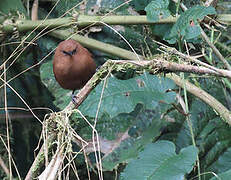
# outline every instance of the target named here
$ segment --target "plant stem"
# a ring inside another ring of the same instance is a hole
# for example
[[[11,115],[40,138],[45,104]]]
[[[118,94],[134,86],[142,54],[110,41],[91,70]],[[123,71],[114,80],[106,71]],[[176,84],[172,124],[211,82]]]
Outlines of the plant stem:
[[[7,24],[5,23],[4,22],[2,26],[0,26],[0,30],[6,33],[11,33],[15,31],[16,30],[20,32],[29,31],[34,29],[39,26],[39,30],[49,27],[48,29],[50,29],[58,27],[66,27],[71,26],[69,25],[73,23],[73,18],[71,17],[67,17],[69,18],[60,18],[54,19],[40,20],[33,21],[29,20],[24,20],[26,19],[21,20],[21,19],[15,21],[17,22],[13,23],[9,22]]]
[[[172,23],[176,22],[177,18],[170,16],[168,18],[162,19],[157,22],[151,22],[147,20],[146,16],[142,15],[144,16],[92,16],[80,15],[77,20],[77,24],[81,27],[91,25],[92,23],[97,22],[98,25],[101,25],[100,21],[110,25],[127,25],[136,24],[134,25],[141,24],[157,24],[168,23]]]
[[[135,24],[133,25],[142,24],[161,24],[172,23],[176,22],[177,18],[171,16],[167,18],[159,20],[158,22],[151,22],[147,20],[146,16],[96,16],[80,15],[76,17],[78,18],[68,17],[60,18],[43,20],[39,20],[33,21],[24,19],[20,19],[16,20],[14,24],[11,19],[8,19],[3,22],[3,18],[0,16],[1,23],[0,27],[0,31],[4,32],[5,33],[11,33],[16,30],[20,32],[27,31],[31,30],[38,26],[40,30],[48,26],[49,28],[47,29],[51,29],[57,27],[67,27],[71,25],[72,24],[77,24],[80,28],[91,25],[94,23],[97,25],[102,25],[101,21],[102,22],[111,25],[130,25]],[[219,21],[223,21],[226,23],[231,23],[231,15],[227,14],[221,14],[217,16],[217,20]]]
[[[99,50],[114,56],[118,56],[119,53],[119,57],[126,59],[135,60],[139,60],[137,59],[142,57],[136,55],[132,52],[115,46],[108,44],[92,39],[76,34],[72,35],[72,33],[66,30],[57,30],[52,32],[51,31],[50,35],[56,37],[56,38],[65,39],[71,38],[77,41],[83,45],[89,48],[92,48],[96,50]]]
[[[218,22],[219,21],[228,23],[230,26],[231,22],[231,14],[218,14],[217,17]]]
[[[185,83],[185,84],[187,91],[194,95],[200,99],[214,109],[230,126],[231,124],[231,112],[222,104],[218,101],[212,96],[203,90],[197,87],[191,83],[185,80],[183,81],[180,77],[175,74],[171,73],[173,74],[167,74],[166,76],[174,81],[178,86],[183,87],[183,83]]]
[[[183,82],[183,84],[184,98],[185,104],[186,114],[189,114],[188,99],[187,96],[187,92],[186,83],[184,75],[184,73],[180,73],[180,76]],[[191,136],[193,146],[197,148],[196,144],[195,137],[193,130],[193,125],[191,120],[190,115],[189,115],[187,116],[186,117],[186,121],[187,121]],[[199,155],[197,153],[197,160],[196,165],[197,163],[198,176],[199,180],[201,180],[201,176],[200,167]]]

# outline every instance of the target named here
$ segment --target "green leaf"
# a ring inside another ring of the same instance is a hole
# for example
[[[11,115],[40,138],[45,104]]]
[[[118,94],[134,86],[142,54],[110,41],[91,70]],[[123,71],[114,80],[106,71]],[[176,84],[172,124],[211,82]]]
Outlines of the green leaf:
[[[141,150],[143,149],[145,145],[151,142],[157,137],[159,136],[163,127],[164,123],[162,119],[160,117],[160,112],[158,107],[157,109],[150,111],[151,110],[146,110],[140,111],[138,115],[132,119],[128,120],[129,119],[120,119],[124,121],[129,121],[129,125],[130,126],[126,127],[127,126],[121,127],[124,123],[121,126],[121,123],[117,121],[117,122],[112,123],[112,127],[114,123],[117,123],[117,129],[123,130],[121,129],[124,128],[128,129],[128,138],[127,138],[121,142],[118,148],[117,148],[112,152],[105,158],[103,158],[103,168],[110,171],[121,163],[126,163],[129,159],[136,158]],[[104,127],[104,131],[108,131],[108,129]],[[114,118],[113,121],[115,120]]]
[[[147,17],[148,21],[155,22],[156,22],[160,19],[163,19],[168,17],[169,15],[170,17],[170,11],[168,9],[169,1],[167,0],[153,0],[155,1],[151,1],[145,9],[146,13],[147,13]]]
[[[128,4],[126,4],[125,5],[124,0],[103,0],[99,1],[95,0],[89,0],[88,2],[87,0],[85,12],[87,14],[91,14],[92,16],[92,13],[97,14],[95,13],[105,14],[109,12],[111,10],[113,10],[113,13],[117,13],[125,15],[126,13],[128,16]]]
[[[53,72],[53,70],[52,61],[47,61],[49,62],[43,63],[40,67],[40,74],[41,80],[43,83],[53,95],[55,98],[54,104],[59,108],[62,109],[68,105],[68,104],[71,100],[71,91],[69,90],[65,90],[62,88],[60,86],[55,79]]]
[[[167,35],[169,34],[173,25],[171,24],[158,24],[158,26],[152,26],[150,27],[152,31],[152,33],[156,36],[160,37],[162,39]]]
[[[152,1],[150,0],[141,0],[143,1],[139,0],[134,0],[130,2],[131,4],[132,5],[133,5],[136,11],[144,10],[147,5]]]
[[[19,11],[21,13],[26,14],[26,11],[21,1],[22,0],[1,0],[0,3],[0,11],[6,14],[8,14],[13,11],[14,12]]]
[[[225,153],[224,151],[223,153],[219,158],[215,164],[215,167],[220,170],[217,172],[220,172],[225,171],[231,169],[231,147],[227,148],[229,149],[226,149]]]
[[[125,80],[119,80],[114,77],[111,77],[107,80],[105,88],[104,86],[103,88],[104,82],[102,82],[95,88],[84,102],[80,107],[80,110],[86,115],[91,117],[95,117],[98,108],[99,102],[101,102],[100,111],[100,116],[105,112],[113,117],[121,113],[128,113],[132,111],[138,103],[144,104],[147,109],[153,109],[158,106],[160,101],[163,101],[168,104],[174,102],[175,96],[175,92],[170,92],[166,93],[166,90],[175,88],[175,85],[173,81],[167,78],[159,78],[155,76],[148,74],[144,74],[142,75],[131,79]],[[102,99],[100,99],[102,91],[103,93]]]
[[[230,179],[231,174],[231,170],[228,170],[228,171],[218,174],[209,180],[226,180]]]
[[[148,109],[152,109],[156,107],[160,101],[164,101],[169,104],[174,102],[175,96],[174,92],[165,93],[167,89],[172,89],[176,86],[173,81],[167,78],[159,78],[153,75],[148,74],[144,74],[135,78],[127,80],[119,80],[114,77],[109,78],[103,96],[101,104],[100,112],[100,116],[104,113],[110,114],[110,117],[114,117],[121,113],[128,113],[134,110],[135,106],[139,103],[143,103]],[[41,79],[42,81],[55,98],[54,104],[59,108],[62,109],[70,102],[71,98],[71,91],[62,89],[56,81],[53,72],[52,65],[52,61],[48,61],[47,63],[43,63],[40,68]],[[101,82],[90,94],[84,102],[80,107],[80,110],[86,115],[91,117],[95,117],[98,105],[103,87],[103,82]]]
[[[204,179],[209,179],[213,175],[210,173],[206,173],[209,172],[220,173],[227,170],[231,169],[230,160],[231,156],[230,155],[231,151],[230,147],[231,143],[231,135],[230,126],[225,123],[214,111],[213,109],[204,103],[198,100],[194,100],[191,102],[190,113],[190,119],[192,123],[192,126],[194,133],[195,140],[200,152],[200,161],[202,172],[207,174],[202,176],[207,178]],[[189,124],[185,121],[182,126],[182,129],[178,132],[178,136],[176,140],[176,146],[180,149],[186,147],[192,143],[192,139],[188,125]],[[204,89],[207,89],[208,92],[216,95],[221,93],[221,90],[216,90],[216,86],[210,87],[208,81],[206,81]],[[210,92],[215,91],[214,93]]]
[[[169,43],[174,44],[176,41],[180,36],[185,37],[183,38],[187,40],[192,39],[198,37],[200,34],[200,28],[198,20],[202,20],[204,17],[205,16],[211,14],[216,14],[216,12],[214,8],[210,6],[209,7],[201,6],[195,6],[182,13],[181,15],[178,19],[177,21],[172,28],[170,34],[164,38],[164,39],[168,41]]]
[[[71,9],[71,8],[76,7],[72,10],[74,10],[78,9],[80,4],[81,0],[61,0],[61,2],[60,0],[55,8],[57,15],[58,16],[56,17],[61,16]],[[69,13],[65,14],[67,15],[71,14]]]
[[[209,117],[207,117],[208,106],[206,106],[206,104],[200,101],[196,100],[195,100],[191,102],[190,115],[191,113],[190,119],[192,126],[194,130],[194,135],[197,136],[202,131],[203,131],[204,126],[206,126],[208,122],[208,119]],[[178,132],[178,136],[176,140],[176,145],[181,148],[186,147],[192,144],[192,140],[190,132],[190,129],[187,121],[182,122],[182,126],[181,130]],[[208,130],[206,130],[202,135],[200,138],[205,141],[206,141],[207,135],[208,132],[209,135],[210,131]],[[212,117],[209,118],[213,119],[212,118]],[[208,129],[210,128],[205,128]],[[210,114],[212,114],[211,112]],[[205,133],[206,131],[207,133]]]
[[[194,146],[189,146],[186,148],[182,149],[178,155],[175,152],[175,146],[172,142],[168,141],[159,141],[153,144],[148,144],[142,152],[140,153],[138,158],[133,160],[129,162],[123,173],[121,174],[120,179],[123,180],[143,180],[147,179],[152,180],[183,180],[185,174],[190,172],[192,170],[195,163],[198,151]]]
[[[191,39],[195,38],[200,35],[201,31],[200,26],[198,25],[196,26],[188,26],[186,30],[185,35],[186,39]]]
[[[228,145],[223,148],[215,147],[213,148],[209,151],[209,155],[210,154],[214,153],[213,154],[217,153],[217,151],[222,150],[224,151],[225,149],[225,152],[221,152],[221,155],[217,156],[213,156],[213,157],[216,161],[207,169],[207,171],[213,171],[211,172],[221,173],[230,169],[231,169],[230,160],[231,156],[231,152],[230,143]],[[225,145],[224,143],[226,142],[221,141],[223,142],[219,142],[214,146],[223,146]],[[206,157],[206,158],[210,158],[208,154]],[[219,157],[217,160],[214,158],[216,158]],[[226,148],[229,147],[228,149]]]

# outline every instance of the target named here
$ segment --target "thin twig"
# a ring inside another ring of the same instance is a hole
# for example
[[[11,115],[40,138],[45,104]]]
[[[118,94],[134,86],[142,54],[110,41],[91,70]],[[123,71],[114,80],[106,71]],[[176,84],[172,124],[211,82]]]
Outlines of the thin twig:
[[[208,44],[212,49],[213,51],[216,55],[224,64],[228,70],[231,70],[231,66],[230,65],[220,52],[215,46],[209,39],[208,37],[202,29],[201,28],[201,33],[202,37]]]
[[[28,172],[26,176],[25,180],[30,180],[37,176],[38,171],[39,171],[41,166],[44,165],[41,163],[43,163],[45,158],[44,151],[44,143],[41,148],[40,149],[40,150]],[[48,144],[53,142],[55,138],[55,137],[54,133],[53,135],[49,136],[47,140],[46,138],[46,140]],[[49,148],[52,146],[48,146]]]
[[[31,12],[31,20],[33,21],[38,20],[38,11],[39,1],[38,0],[34,0]]]
[[[209,69],[210,69],[216,72],[221,75],[226,77],[230,77],[231,75],[231,71],[229,70],[219,69],[215,67],[203,62],[192,56],[187,55],[182,53],[178,51],[174,48],[172,48],[165,46],[160,46],[160,48],[166,51],[177,55],[181,57],[182,58],[186,59],[188,61],[196,63],[208,68]]]
[[[0,165],[5,173],[6,173],[6,174],[9,178],[10,174],[9,169],[8,169],[3,160],[0,155]]]

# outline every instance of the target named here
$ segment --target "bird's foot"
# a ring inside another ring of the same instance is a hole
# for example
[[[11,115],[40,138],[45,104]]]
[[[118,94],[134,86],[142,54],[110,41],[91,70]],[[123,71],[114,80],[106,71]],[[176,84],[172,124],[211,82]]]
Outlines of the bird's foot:
[[[78,105],[77,97],[74,93],[74,90],[72,93],[72,101],[76,108]]]

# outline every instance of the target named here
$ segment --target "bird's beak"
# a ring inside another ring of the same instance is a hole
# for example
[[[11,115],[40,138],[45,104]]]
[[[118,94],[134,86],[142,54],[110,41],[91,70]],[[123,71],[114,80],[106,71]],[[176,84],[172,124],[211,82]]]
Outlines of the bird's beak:
[[[62,52],[67,55],[72,56],[76,53],[76,49],[72,50],[74,51],[65,51],[63,50]]]
[[[72,56],[72,51],[67,52],[69,51],[65,51],[63,50],[62,52],[67,55]]]

